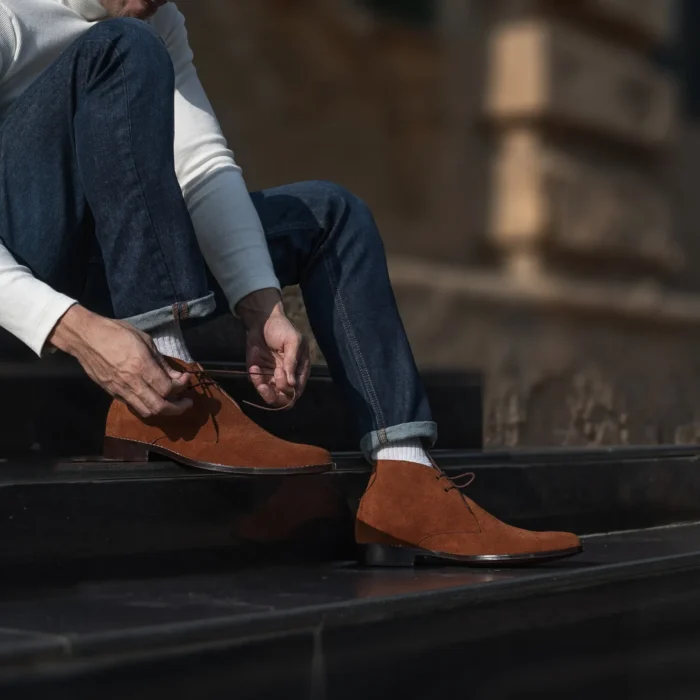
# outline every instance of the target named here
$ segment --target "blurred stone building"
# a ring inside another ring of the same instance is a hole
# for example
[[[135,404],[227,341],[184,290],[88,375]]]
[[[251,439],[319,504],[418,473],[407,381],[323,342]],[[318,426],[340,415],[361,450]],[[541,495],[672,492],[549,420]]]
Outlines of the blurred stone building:
[[[696,88],[700,51],[694,44],[700,30],[700,7],[690,0],[506,0],[199,0],[179,3],[187,15],[198,67],[252,189],[303,179],[332,179],[355,191],[372,205],[383,232],[400,306],[419,361],[424,365],[474,368],[483,371],[487,387],[486,440],[489,446],[684,443],[700,439],[700,194],[697,190],[700,132],[695,122],[700,96]]]

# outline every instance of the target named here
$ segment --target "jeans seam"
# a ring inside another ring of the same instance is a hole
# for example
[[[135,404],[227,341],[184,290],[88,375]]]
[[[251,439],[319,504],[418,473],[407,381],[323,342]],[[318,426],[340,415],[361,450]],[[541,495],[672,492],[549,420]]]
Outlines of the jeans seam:
[[[162,265],[171,288],[171,293],[175,303],[179,303],[175,285],[163,253],[163,247],[158,235],[154,221],[150,211],[133,154],[134,152],[133,137],[131,127],[131,113],[127,79],[122,55],[117,46],[113,46],[119,60],[123,83],[123,87],[127,116],[127,129],[129,141],[129,152],[133,169],[144,206],[144,210],[148,218],[152,230],[158,246],[158,253],[161,259]],[[87,39],[85,43],[99,44],[99,41]]]
[[[302,223],[288,224],[284,224],[277,227],[268,227],[265,229],[266,233],[266,236],[270,237],[281,233],[289,231],[304,230],[309,230],[311,227],[306,223],[300,222]]]
[[[381,442],[386,445],[385,419],[374,387],[356,337],[352,329],[342,297],[328,256],[324,254],[324,262],[326,270],[333,292],[334,300],[340,313],[343,330],[350,343],[350,348],[360,373],[360,377],[369,396],[370,404],[377,424]]]

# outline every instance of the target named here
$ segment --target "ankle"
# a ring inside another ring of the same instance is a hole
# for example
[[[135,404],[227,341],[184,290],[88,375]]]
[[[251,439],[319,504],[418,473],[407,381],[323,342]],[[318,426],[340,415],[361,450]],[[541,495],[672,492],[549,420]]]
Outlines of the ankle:
[[[179,322],[172,321],[149,332],[157,351],[162,355],[175,358],[188,363],[194,362],[185,342]]]
[[[383,461],[399,461],[410,462],[432,467],[432,461],[419,438],[412,438],[393,442],[375,449],[372,453],[372,462]]]

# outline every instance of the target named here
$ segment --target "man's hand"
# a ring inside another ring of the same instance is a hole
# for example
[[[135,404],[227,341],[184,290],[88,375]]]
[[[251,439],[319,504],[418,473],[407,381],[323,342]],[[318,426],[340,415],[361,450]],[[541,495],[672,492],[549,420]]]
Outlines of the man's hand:
[[[279,291],[274,289],[266,289],[254,293],[244,298],[236,307],[236,312],[245,324],[247,331],[247,365],[251,380],[263,400],[269,405],[282,408],[291,406],[295,396],[300,397],[304,391],[310,372],[310,360],[308,344],[303,336],[286,316]]]
[[[90,378],[114,397],[123,401],[144,418],[182,414],[193,405],[191,400],[176,398],[189,384],[189,376],[176,371],[169,366],[158,352],[149,336],[124,322],[110,320],[92,313],[76,304],[60,320],[47,341],[55,347],[76,357]]]

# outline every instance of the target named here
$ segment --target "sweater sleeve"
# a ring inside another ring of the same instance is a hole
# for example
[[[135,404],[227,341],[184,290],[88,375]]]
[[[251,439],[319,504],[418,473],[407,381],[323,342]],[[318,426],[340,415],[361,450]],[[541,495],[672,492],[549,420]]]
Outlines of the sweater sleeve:
[[[13,18],[9,10],[0,1],[0,77],[1,79],[10,67],[17,49],[17,44],[15,30],[13,23]]]
[[[204,258],[221,286],[232,310],[242,298],[255,291],[266,288],[279,288],[260,220],[246,187],[240,167],[236,164],[194,67],[183,15],[172,3],[161,8],[151,22],[163,39],[174,63],[176,79],[175,112],[175,149],[176,171]]]
[[[41,356],[47,339],[58,321],[76,301],[58,292],[34,277],[28,268],[19,264],[5,247],[0,243],[0,326],[11,333]]]

